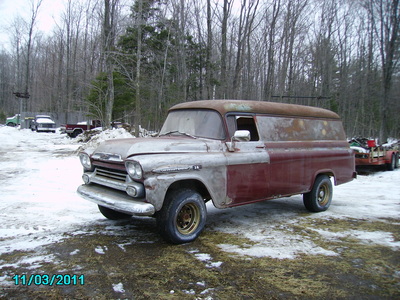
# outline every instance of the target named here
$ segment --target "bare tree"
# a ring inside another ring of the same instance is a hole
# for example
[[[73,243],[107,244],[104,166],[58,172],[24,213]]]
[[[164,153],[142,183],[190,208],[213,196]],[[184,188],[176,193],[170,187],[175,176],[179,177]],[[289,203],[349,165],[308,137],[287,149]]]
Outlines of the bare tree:
[[[239,18],[239,23],[237,43],[236,61],[233,80],[233,96],[236,98],[240,97],[238,93],[240,86],[240,82],[243,65],[244,58],[245,44],[246,40],[248,40],[253,28],[253,25],[257,11],[259,0],[251,0],[248,2],[245,0],[242,1]]]
[[[108,87],[107,88],[106,97],[105,118],[103,126],[106,128],[110,128],[112,121],[112,116],[114,101],[114,78],[113,74],[114,70],[114,63],[111,55],[115,42],[115,29],[116,23],[117,7],[119,0],[104,0],[104,12],[103,35],[103,46],[104,56],[105,72],[107,76]]]
[[[141,123],[141,107],[140,90],[141,86],[140,84],[141,62],[142,40],[142,21],[143,5],[142,0],[137,0],[139,1],[138,10],[137,29],[138,27],[138,40],[136,61],[136,90],[135,113],[135,136],[139,138],[139,126]]]
[[[24,91],[27,98],[29,94],[30,75],[31,67],[30,69],[31,59],[31,54],[32,44],[33,32],[35,25],[39,9],[42,3],[42,0],[39,0],[36,2],[36,4],[34,0],[31,1],[31,16],[30,20],[28,24],[28,38],[26,46],[26,59],[25,78]],[[23,103],[23,107],[22,107],[21,112],[22,114],[22,110],[26,111],[27,104],[26,101],[21,101]]]
[[[212,60],[212,42],[213,38],[212,27],[212,21],[211,4],[211,0],[207,0],[207,29],[206,62],[206,78],[207,94],[207,98],[209,99],[213,98],[213,83],[212,85],[213,78],[213,74],[212,63],[211,58]]]
[[[231,11],[232,0],[224,0],[223,7],[222,25],[221,30],[221,56],[220,79],[220,86],[221,84],[220,98],[226,98],[228,93],[227,62],[227,47],[228,25],[228,19],[230,15]]]
[[[375,33],[378,39],[379,50],[380,54],[382,73],[382,78],[383,94],[381,99],[380,112],[380,124],[379,137],[381,142],[385,142],[388,138],[389,128],[388,128],[390,104],[389,97],[392,84],[392,78],[395,67],[399,60],[399,54],[395,58],[396,50],[398,53],[400,24],[400,13],[399,0],[394,0],[390,1],[384,0],[370,0],[365,4],[370,15]]]
[[[268,32],[266,39],[267,55],[268,60],[267,63],[267,70],[265,88],[265,95],[266,99],[270,99],[273,93],[273,81],[275,69],[275,39],[276,29],[278,21],[278,18],[280,14],[280,9],[281,1],[279,0],[273,3],[271,16],[269,16],[270,22],[266,24],[266,32]],[[266,12],[266,19],[268,16],[268,12]]]

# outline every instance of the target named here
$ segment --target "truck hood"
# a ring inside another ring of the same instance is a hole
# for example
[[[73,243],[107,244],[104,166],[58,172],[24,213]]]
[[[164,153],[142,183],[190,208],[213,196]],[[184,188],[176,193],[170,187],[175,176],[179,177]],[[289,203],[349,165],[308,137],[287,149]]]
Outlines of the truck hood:
[[[205,152],[210,150],[210,144],[215,145],[215,146],[221,142],[213,141],[206,141],[201,139],[169,137],[167,138],[132,138],[108,140],[99,145],[97,149],[93,153],[93,155],[103,157],[107,160],[107,157],[111,157],[115,159],[120,159],[124,160],[132,156],[146,154],[169,153]]]
[[[36,121],[37,124],[54,124],[56,123],[52,120],[47,118],[38,118]]]

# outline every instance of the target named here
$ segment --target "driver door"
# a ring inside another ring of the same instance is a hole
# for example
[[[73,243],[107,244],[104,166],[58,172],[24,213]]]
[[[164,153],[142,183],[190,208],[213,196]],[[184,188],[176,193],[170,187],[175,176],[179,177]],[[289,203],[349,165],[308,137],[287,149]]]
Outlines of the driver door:
[[[250,133],[250,141],[233,141],[227,144],[226,159],[227,157],[227,195],[230,200],[229,206],[234,206],[266,199],[269,195],[269,165],[270,159],[264,143],[260,141],[256,124],[255,119],[253,115],[231,115],[227,117],[229,132],[232,137],[236,130],[248,130]]]

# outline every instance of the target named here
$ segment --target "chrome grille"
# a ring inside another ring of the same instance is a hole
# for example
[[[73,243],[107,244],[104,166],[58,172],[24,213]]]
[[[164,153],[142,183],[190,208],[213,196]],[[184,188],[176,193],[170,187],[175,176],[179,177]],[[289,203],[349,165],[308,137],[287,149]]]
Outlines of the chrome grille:
[[[56,127],[52,124],[39,124],[38,127],[45,128],[53,128]]]
[[[126,180],[127,173],[123,171],[107,169],[107,168],[96,167],[96,177],[100,177],[104,178],[118,181],[123,182],[127,181]]]

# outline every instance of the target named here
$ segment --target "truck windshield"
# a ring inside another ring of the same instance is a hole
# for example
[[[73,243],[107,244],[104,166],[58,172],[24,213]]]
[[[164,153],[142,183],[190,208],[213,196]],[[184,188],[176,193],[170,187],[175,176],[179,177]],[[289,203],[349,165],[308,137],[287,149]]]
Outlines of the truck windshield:
[[[210,110],[176,110],[169,113],[161,130],[159,135],[185,135],[189,136],[222,140],[225,139],[225,133],[221,117],[216,111]]]

